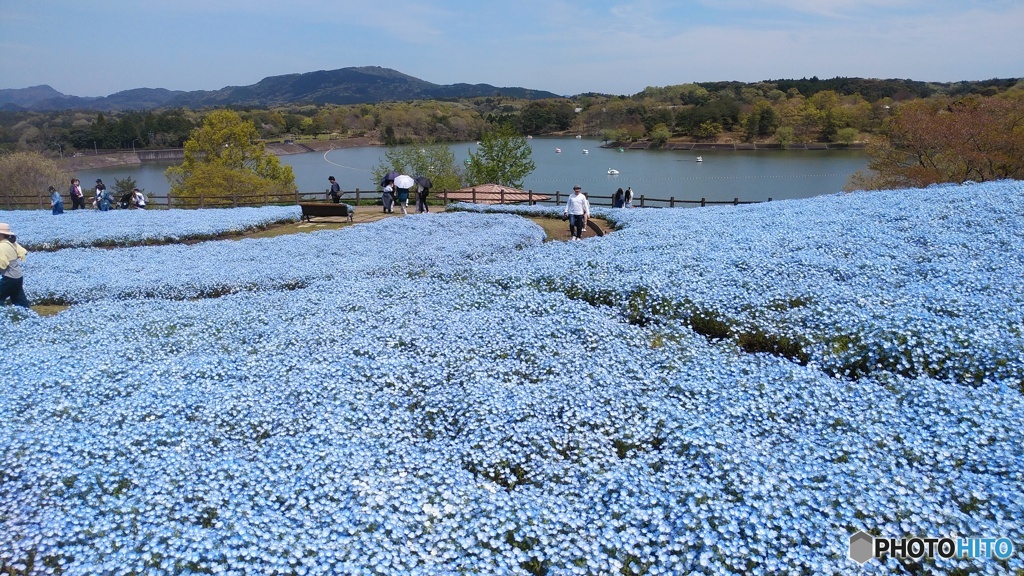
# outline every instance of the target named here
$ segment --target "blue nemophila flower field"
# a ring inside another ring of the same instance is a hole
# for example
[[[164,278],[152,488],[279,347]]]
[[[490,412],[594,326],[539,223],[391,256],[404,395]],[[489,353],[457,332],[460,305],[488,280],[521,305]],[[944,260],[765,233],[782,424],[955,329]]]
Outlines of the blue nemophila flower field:
[[[237,233],[265,227],[277,223],[299,221],[300,211],[297,206],[268,206],[255,208],[180,210],[116,210],[104,212],[93,210],[68,211],[56,217],[49,211],[0,211],[0,222],[15,223],[20,243],[29,249],[49,250],[72,247],[139,245],[175,241],[210,238],[227,233]]]
[[[29,298],[73,304],[55,317],[2,308],[3,384],[0,388],[0,571],[75,574],[340,574],[679,574],[1011,573],[1024,570],[1024,392],[1021,388],[1024,234],[1022,184],[1000,183],[854,194],[740,207],[608,210],[619,230],[581,243],[544,242],[541,228],[515,215],[462,212],[404,217],[338,230],[272,238],[102,250],[82,247],[29,255],[26,267]],[[874,559],[862,567],[847,558],[848,536],[860,529],[883,536],[1006,536],[1016,544],[1010,560],[923,560],[923,566]]]

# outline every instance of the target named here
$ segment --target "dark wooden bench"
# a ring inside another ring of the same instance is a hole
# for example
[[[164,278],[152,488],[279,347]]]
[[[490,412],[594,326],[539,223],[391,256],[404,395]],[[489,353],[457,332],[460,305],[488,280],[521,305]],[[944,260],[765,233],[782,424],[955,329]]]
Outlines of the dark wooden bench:
[[[353,222],[353,211],[350,211],[348,206],[344,204],[324,203],[299,203],[302,213],[301,220],[311,221],[312,217],[346,217],[349,222]]]

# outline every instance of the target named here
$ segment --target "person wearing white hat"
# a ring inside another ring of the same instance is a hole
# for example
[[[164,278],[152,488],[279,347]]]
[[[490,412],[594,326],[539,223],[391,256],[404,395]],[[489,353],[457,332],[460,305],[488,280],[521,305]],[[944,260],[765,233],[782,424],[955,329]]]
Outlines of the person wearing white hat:
[[[25,259],[27,251],[16,242],[16,237],[8,224],[0,222],[0,304],[4,303],[9,297],[14,305],[29,308],[29,303],[23,288],[23,272],[20,265]]]

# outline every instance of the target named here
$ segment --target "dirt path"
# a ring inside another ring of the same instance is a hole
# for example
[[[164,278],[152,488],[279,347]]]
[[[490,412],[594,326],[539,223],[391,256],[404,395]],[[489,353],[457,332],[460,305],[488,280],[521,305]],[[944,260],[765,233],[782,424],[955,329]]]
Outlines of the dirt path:
[[[290,234],[323,230],[338,229],[357,224],[374,222],[388,218],[414,218],[420,216],[411,210],[406,216],[399,212],[384,214],[380,206],[360,206],[355,211],[352,224],[343,217],[316,217],[307,222],[291,223],[272,226],[266,229],[233,237],[234,238],[252,238],[273,237]],[[542,217],[527,218],[545,229],[546,237],[545,241],[568,241],[570,237],[568,223],[559,219]],[[592,224],[584,231],[583,238],[587,239],[608,233],[613,229],[607,221],[600,219],[591,219]],[[429,206],[432,213],[445,212],[444,206]],[[600,230],[600,234],[595,230],[594,225]]]

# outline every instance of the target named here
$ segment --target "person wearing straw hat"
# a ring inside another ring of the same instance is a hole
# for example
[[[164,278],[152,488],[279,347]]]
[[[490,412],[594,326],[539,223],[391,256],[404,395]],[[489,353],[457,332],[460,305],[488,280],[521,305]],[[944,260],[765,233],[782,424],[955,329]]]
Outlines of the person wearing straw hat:
[[[23,272],[20,264],[25,260],[27,251],[17,243],[16,237],[8,224],[0,222],[0,304],[4,303],[9,297],[14,305],[29,308],[29,303],[23,288]]]

